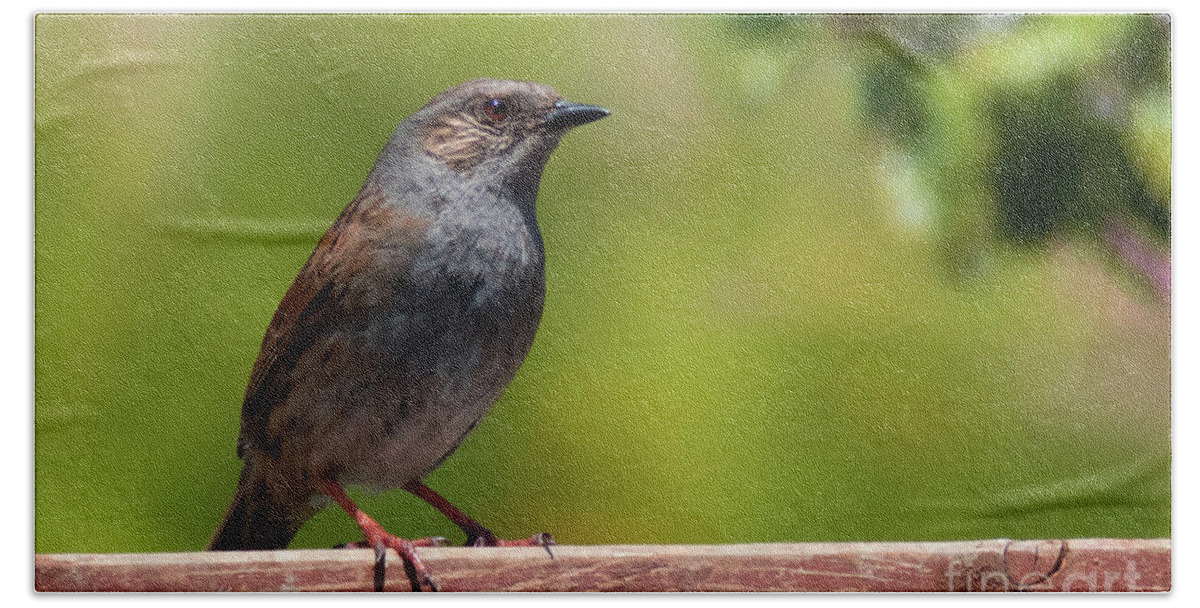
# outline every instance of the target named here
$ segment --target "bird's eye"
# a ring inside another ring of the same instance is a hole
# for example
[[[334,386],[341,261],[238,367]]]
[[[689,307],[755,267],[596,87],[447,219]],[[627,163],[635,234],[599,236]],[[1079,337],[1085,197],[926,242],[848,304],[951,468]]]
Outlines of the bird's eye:
[[[493,98],[484,105],[484,114],[487,119],[492,122],[497,123],[504,121],[508,116],[510,112],[510,104],[504,100]]]

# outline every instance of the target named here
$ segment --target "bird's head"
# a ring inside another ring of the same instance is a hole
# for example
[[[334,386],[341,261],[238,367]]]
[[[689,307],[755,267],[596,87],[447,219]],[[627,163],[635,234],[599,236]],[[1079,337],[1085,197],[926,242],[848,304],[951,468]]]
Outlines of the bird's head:
[[[420,145],[425,154],[460,174],[482,173],[537,180],[549,156],[563,135],[572,128],[607,116],[610,111],[597,106],[566,102],[549,86],[528,82],[476,79],[454,87],[438,95],[412,117]]]

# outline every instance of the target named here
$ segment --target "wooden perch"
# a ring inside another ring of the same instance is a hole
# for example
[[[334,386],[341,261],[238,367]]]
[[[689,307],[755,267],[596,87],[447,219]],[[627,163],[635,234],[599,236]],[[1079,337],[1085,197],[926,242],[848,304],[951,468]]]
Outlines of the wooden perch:
[[[762,544],[695,546],[683,545],[555,546],[553,559],[541,548],[431,548],[418,550],[443,591],[859,591],[1168,591],[1171,586],[1171,540],[1082,539],[1078,540],[993,540],[950,542]],[[161,554],[44,554],[35,556],[35,589],[42,591],[371,591],[374,553],[366,549],[335,549]],[[387,591],[411,590],[400,560],[389,553]]]

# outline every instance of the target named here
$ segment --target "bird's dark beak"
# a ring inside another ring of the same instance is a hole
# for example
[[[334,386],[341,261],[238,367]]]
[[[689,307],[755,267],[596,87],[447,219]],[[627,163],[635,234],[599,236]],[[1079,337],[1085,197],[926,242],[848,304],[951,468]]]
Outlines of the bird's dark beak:
[[[545,124],[548,129],[555,130],[565,130],[598,120],[609,115],[610,111],[599,106],[573,103],[565,100],[560,100],[554,104],[553,109],[546,115]]]

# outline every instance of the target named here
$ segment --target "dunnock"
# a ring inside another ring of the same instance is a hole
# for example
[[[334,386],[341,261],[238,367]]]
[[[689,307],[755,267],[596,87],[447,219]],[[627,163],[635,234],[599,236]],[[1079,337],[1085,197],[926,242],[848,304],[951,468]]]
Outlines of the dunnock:
[[[380,489],[403,487],[441,511],[466,533],[469,546],[548,545],[554,542],[544,533],[519,541],[502,541],[421,482],[424,477],[449,456],[499,397],[529,351],[542,314],[544,295],[544,251],[535,213],[535,199],[546,160],[569,129],[609,115],[602,107],[565,102],[547,85],[480,78],[449,89],[398,125],[358,194],[326,232],[282,300],[266,333],[244,397],[238,455],[245,461],[232,504],[209,545],[210,550],[285,549],[302,524],[333,499],[354,518],[377,556],[376,587],[382,587],[383,558],[389,546],[403,557],[415,589],[436,587],[413,547],[435,544],[433,539],[410,541],[392,535],[355,505],[342,489],[345,483]]]

